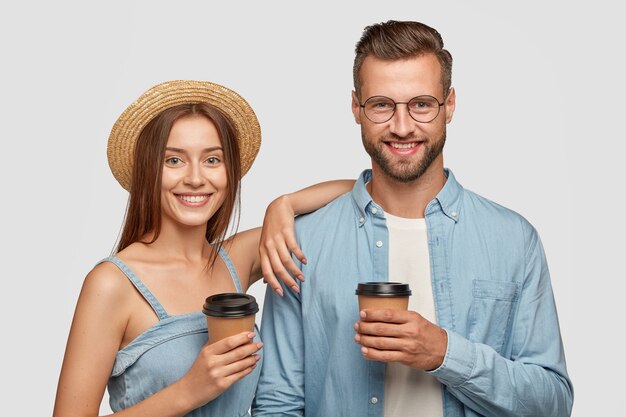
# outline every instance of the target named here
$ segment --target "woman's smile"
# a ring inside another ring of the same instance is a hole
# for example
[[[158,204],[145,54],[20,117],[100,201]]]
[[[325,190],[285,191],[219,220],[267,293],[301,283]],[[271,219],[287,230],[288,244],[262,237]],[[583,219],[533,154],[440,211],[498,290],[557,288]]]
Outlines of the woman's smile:
[[[205,205],[209,201],[211,194],[206,193],[200,194],[194,193],[190,193],[180,194],[174,193],[178,200],[184,205],[190,207],[201,207]]]

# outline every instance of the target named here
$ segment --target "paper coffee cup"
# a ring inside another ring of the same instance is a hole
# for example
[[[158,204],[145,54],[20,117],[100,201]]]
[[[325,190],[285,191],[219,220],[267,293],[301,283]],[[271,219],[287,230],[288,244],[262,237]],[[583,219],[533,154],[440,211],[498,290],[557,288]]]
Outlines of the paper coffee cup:
[[[355,292],[359,300],[359,309],[386,309],[407,310],[409,299],[411,292],[409,285],[407,284],[395,282],[366,282],[359,283]]]
[[[246,331],[250,332],[254,331],[255,316],[259,309],[255,298],[251,295],[238,293],[222,293],[210,296],[206,298],[203,308],[207,321],[209,343],[213,343],[227,337]]]

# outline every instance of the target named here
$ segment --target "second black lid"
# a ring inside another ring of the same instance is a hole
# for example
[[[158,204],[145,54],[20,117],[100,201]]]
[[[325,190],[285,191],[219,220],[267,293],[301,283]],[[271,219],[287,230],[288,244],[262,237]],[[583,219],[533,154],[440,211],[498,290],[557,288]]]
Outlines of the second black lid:
[[[364,296],[387,297],[399,297],[410,296],[412,293],[408,284],[396,282],[365,282],[363,283],[359,283],[357,288],[355,294]]]

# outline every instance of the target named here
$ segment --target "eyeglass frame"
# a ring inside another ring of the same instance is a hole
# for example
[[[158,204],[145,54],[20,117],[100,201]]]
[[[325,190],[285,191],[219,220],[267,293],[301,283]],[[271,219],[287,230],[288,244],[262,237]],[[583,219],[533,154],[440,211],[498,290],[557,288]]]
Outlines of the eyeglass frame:
[[[429,123],[436,119],[440,113],[441,107],[445,105],[445,101],[447,97],[445,97],[443,102],[439,102],[437,98],[433,96],[429,95],[421,95],[413,97],[409,101],[405,102],[397,102],[389,97],[380,95],[370,97],[361,104],[359,101],[359,107],[363,109],[363,112],[366,118],[372,122],[372,123],[379,124],[385,123],[392,119],[395,114],[398,104],[403,104],[407,105],[407,112],[414,121],[418,123]],[[431,120],[427,121],[421,121],[416,119],[411,113],[409,109],[408,104],[414,100],[421,97],[428,97],[433,99],[438,105],[437,113]],[[383,121],[377,122],[371,119],[370,118],[365,110],[365,106],[369,100],[374,98],[382,98],[387,99],[394,103],[394,107],[392,112],[389,118]]]

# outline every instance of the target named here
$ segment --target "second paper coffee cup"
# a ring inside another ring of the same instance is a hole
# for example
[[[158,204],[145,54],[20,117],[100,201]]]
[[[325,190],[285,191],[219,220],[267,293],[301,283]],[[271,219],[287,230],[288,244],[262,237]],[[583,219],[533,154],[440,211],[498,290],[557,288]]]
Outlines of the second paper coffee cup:
[[[227,337],[246,331],[254,332],[255,316],[259,309],[256,299],[252,295],[237,293],[222,293],[210,296],[206,298],[203,308],[203,312],[207,320],[209,343],[213,343]]]
[[[365,282],[359,283],[355,292],[359,300],[359,309],[385,309],[408,310],[409,297],[412,293],[408,284],[396,282]]]

